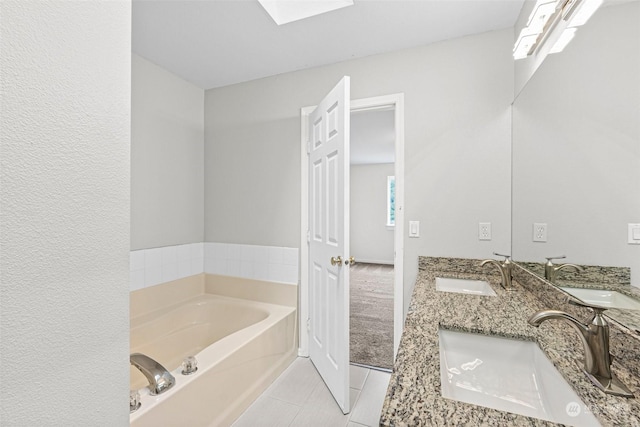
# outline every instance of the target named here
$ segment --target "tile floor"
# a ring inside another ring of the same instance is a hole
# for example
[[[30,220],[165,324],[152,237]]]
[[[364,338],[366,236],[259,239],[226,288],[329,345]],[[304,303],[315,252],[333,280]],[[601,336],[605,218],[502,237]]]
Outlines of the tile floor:
[[[344,415],[340,409],[309,359],[298,357],[271,385],[234,423],[232,427],[378,427],[379,418],[390,377],[389,373],[369,369],[354,365],[350,366],[351,405],[352,409],[350,414]]]

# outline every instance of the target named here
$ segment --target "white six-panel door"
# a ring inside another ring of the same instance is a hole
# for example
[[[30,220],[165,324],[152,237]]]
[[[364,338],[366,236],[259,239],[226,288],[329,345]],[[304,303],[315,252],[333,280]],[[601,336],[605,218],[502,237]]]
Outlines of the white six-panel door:
[[[310,358],[344,413],[350,412],[349,391],[349,226],[348,222],[349,196],[349,147],[350,125],[350,77],[344,77],[320,103],[309,117],[309,140],[308,145],[310,178],[309,183],[309,290],[310,294],[309,321],[309,350]]]

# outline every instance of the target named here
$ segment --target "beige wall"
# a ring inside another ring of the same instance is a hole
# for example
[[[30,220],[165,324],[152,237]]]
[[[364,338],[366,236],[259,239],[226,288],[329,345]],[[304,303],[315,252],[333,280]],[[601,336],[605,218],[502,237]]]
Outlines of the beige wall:
[[[1,371],[0,426],[89,426],[93,425],[128,426],[127,395],[129,391],[129,311],[128,304],[130,140],[131,5],[124,2],[69,2],[1,1],[0,78],[2,102],[0,148],[0,345]]]
[[[204,124],[204,91],[134,53],[132,59],[132,101],[131,186],[131,250],[201,242],[204,238],[204,177],[203,162],[204,144],[203,140]]]
[[[297,247],[300,243],[300,108],[317,103],[344,75],[351,75],[352,99],[403,92],[405,96],[405,149],[406,185],[405,220],[421,220],[421,238],[405,240],[405,291],[407,304],[416,276],[418,255],[471,257],[480,258],[491,256],[492,251],[510,251],[510,104],[513,99],[513,61],[511,55],[514,32],[511,28],[419,47],[276,76],[212,90],[205,91],[205,241],[216,242]],[[479,221],[493,223],[493,242],[479,242],[477,230]]]
[[[361,262],[383,263],[394,264],[394,230],[386,226],[387,194],[387,177],[394,175],[394,163],[388,164],[351,165],[350,172],[350,247],[351,255]]]

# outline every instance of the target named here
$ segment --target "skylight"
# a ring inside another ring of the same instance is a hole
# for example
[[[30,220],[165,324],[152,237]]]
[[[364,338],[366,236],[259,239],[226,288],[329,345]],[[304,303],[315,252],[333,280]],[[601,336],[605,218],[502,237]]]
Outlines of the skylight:
[[[353,0],[258,0],[259,2],[277,24],[280,25],[307,18],[353,5]]]

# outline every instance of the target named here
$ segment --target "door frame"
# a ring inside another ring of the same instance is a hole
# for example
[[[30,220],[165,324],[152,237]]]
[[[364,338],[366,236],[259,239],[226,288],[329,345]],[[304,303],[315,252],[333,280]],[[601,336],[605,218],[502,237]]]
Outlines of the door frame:
[[[355,100],[351,100],[351,112],[394,108],[395,144],[395,174],[396,180],[395,189],[396,193],[395,208],[396,221],[394,232],[394,303],[393,326],[394,334],[393,345],[394,362],[398,350],[404,322],[404,218],[404,93],[393,94]],[[309,177],[307,149],[308,137],[308,118],[310,114],[316,107],[310,106],[301,108],[301,218],[299,310],[300,333],[298,355],[304,357],[309,357],[309,331],[308,327],[309,311],[309,275],[307,235],[309,228],[309,193],[308,189]]]

